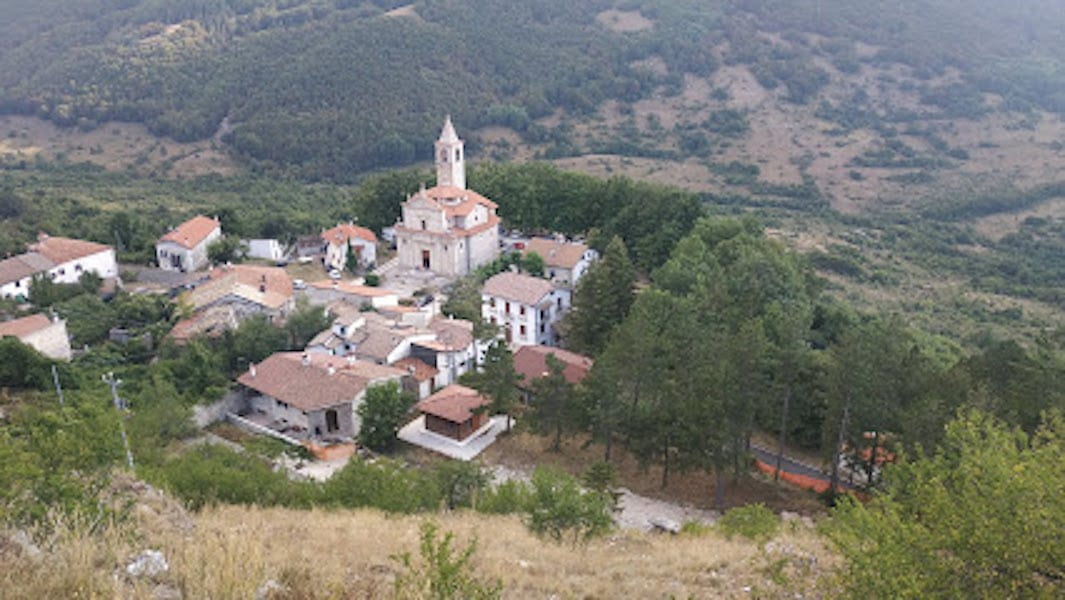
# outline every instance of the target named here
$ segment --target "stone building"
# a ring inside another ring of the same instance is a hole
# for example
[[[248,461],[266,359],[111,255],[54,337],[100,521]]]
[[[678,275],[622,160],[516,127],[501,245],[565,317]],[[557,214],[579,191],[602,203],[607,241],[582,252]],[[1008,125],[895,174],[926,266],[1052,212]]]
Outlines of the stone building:
[[[437,173],[437,185],[428,189],[422,189],[408,198],[402,205],[402,218],[395,228],[399,265],[401,269],[430,271],[445,276],[464,276],[480,266],[496,259],[499,253],[499,218],[496,213],[497,204],[472,190],[466,189],[464,143],[457,135],[449,116],[435,145],[435,158]]]

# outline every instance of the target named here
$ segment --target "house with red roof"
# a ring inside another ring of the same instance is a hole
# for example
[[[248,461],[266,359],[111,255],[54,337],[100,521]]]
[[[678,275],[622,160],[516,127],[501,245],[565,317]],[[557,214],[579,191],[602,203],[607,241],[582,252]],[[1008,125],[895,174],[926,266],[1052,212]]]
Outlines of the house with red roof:
[[[324,247],[323,265],[328,269],[343,270],[347,264],[349,254],[354,253],[358,266],[365,268],[374,265],[376,261],[376,250],[377,238],[373,231],[367,228],[359,226],[352,223],[338,225],[322,232],[321,237]]]
[[[252,364],[246,372],[238,378],[241,407],[237,415],[247,421],[297,440],[333,441],[349,441],[357,436],[360,426],[357,411],[369,386],[393,382],[399,386],[406,375],[404,370],[346,358],[295,352],[274,353],[259,364]]]
[[[30,244],[26,253],[0,261],[0,298],[29,298],[29,288],[34,276],[44,276],[59,284],[76,284],[87,271],[93,273],[106,281],[116,281],[118,274],[117,262],[113,248],[103,244],[82,240],[61,237],[40,233],[35,244]]]
[[[160,238],[156,245],[157,261],[160,269],[184,272],[195,271],[205,267],[209,263],[208,250],[209,245],[222,237],[221,225],[218,220],[199,215],[183,223]]]
[[[547,356],[552,355],[563,364],[563,375],[568,383],[575,385],[581,382],[591,369],[594,363],[593,359],[570,351],[548,346],[534,345],[536,346],[522,346],[515,351],[513,357],[515,371],[523,377],[518,386],[526,391],[532,390],[532,383],[548,374]]]
[[[394,228],[400,269],[431,271],[444,276],[462,276],[497,258],[499,254],[499,218],[496,213],[497,205],[477,192],[466,189],[464,143],[457,135],[449,116],[435,145],[435,159],[437,171],[437,185],[428,189],[422,189],[408,198],[402,205],[402,219]]]
[[[556,287],[548,280],[520,273],[504,272],[489,278],[482,287],[482,316],[487,322],[500,328],[507,343],[514,347],[526,345],[557,345],[561,339],[556,329],[557,323],[569,308],[571,295],[569,290]]]
[[[398,436],[401,440],[455,459],[468,461],[474,458],[495,441],[498,434],[504,430],[506,416],[490,416],[488,409],[490,401],[476,390],[457,384],[451,384],[422,400],[414,407],[421,415],[400,429]]]
[[[597,251],[589,248],[585,243],[556,238],[534,238],[527,241],[523,250],[523,256],[534,252],[544,259],[545,274],[557,287],[573,288],[588,270],[592,264],[599,256]]]
[[[12,337],[33,348],[45,356],[57,360],[70,361],[72,353],[67,329],[65,321],[57,318],[51,319],[42,314],[35,314],[26,317],[0,322],[0,338]]]

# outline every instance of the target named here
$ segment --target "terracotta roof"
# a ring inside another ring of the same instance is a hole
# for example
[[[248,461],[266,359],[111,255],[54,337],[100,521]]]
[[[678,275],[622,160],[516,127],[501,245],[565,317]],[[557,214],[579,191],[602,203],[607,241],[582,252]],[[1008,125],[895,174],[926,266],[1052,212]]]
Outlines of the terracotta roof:
[[[559,348],[538,345],[534,346],[522,346],[515,352],[513,357],[515,370],[524,377],[520,386],[528,388],[534,380],[538,379],[548,372],[546,355],[552,354],[559,360],[564,363],[563,375],[568,382],[572,384],[579,383],[587,374],[594,363],[593,359]]]
[[[502,272],[488,279],[482,289],[482,293],[527,305],[536,305],[553,290],[552,284],[547,280],[523,274],[510,272]]]
[[[232,294],[251,302],[272,309],[279,309],[292,298],[293,292],[292,282],[287,273],[282,268],[247,265],[232,265],[214,268],[208,275],[208,280],[189,292],[185,296],[194,308],[200,308]]]
[[[283,401],[300,410],[316,410],[353,402],[364,390],[367,384],[365,379],[335,371],[331,375],[327,368],[313,362],[304,366],[301,353],[275,353],[258,365],[254,365],[237,379],[239,383],[275,399]]]
[[[436,340],[448,350],[464,350],[474,343],[473,326],[472,322],[460,319],[438,319],[429,324],[429,329],[436,334]]]
[[[169,335],[179,343],[184,342],[198,335],[205,335],[209,337],[220,337],[226,330],[235,329],[239,324],[239,319],[233,306],[214,306],[198,311],[191,316],[181,320],[172,327]]]
[[[38,238],[38,242],[29,246],[29,251],[37,253],[57,265],[110,250],[110,246],[82,240],[49,236],[41,233]]]
[[[327,370],[331,367],[337,372],[343,375],[357,377],[367,382],[398,379],[406,375],[406,371],[395,367],[359,360],[354,357],[342,357],[319,353],[309,353],[308,357],[314,367]]]
[[[497,209],[498,205],[477,192],[453,186],[438,186],[425,189],[423,193],[442,207],[449,217],[457,215],[464,216],[469,214],[477,204],[490,209]]]
[[[190,249],[194,248],[204,241],[215,229],[219,229],[221,225],[217,220],[199,215],[183,223],[176,228],[160,238],[161,242],[167,241],[175,243],[185,248]]]
[[[30,334],[44,329],[50,326],[52,322],[45,314],[36,314],[4,322],[0,322],[0,338],[5,337],[11,337],[22,338]]]
[[[415,407],[424,414],[435,416],[454,423],[462,423],[472,418],[474,409],[490,404],[488,400],[475,390],[458,384],[452,384],[421,401]]]
[[[423,382],[429,380],[434,377],[439,373],[438,369],[429,365],[422,360],[412,357],[408,357],[395,362],[393,366],[404,370],[418,382]]]
[[[347,294],[363,297],[382,297],[392,295],[398,295],[398,292],[382,288],[354,284],[336,280],[330,280],[326,279],[308,284],[316,289],[325,290],[335,290]]]
[[[585,244],[574,242],[566,242],[541,238],[534,238],[527,242],[523,254],[534,252],[541,256],[547,266],[568,269],[574,268],[582,259],[588,248]]]
[[[370,229],[352,224],[340,224],[335,227],[325,231],[321,235],[321,239],[328,243],[340,243],[347,242],[353,238],[361,239],[372,243],[376,243],[377,239],[375,234]]]
[[[46,271],[56,265],[40,254],[31,252],[0,261],[0,285],[15,282]]]

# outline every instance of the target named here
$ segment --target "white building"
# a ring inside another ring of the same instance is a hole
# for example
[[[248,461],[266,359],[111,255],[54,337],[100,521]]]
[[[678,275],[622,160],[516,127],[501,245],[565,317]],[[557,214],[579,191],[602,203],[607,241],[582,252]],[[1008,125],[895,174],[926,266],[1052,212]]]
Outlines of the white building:
[[[458,276],[466,275],[478,267],[496,259],[499,253],[499,218],[496,213],[497,205],[480,194],[466,189],[464,143],[458,138],[449,116],[435,145],[435,159],[437,171],[437,185],[429,189],[422,189],[407,199],[402,206],[402,220],[395,226],[399,268],[427,270],[443,275]]]
[[[554,326],[570,306],[570,294],[568,290],[556,288],[547,280],[512,272],[504,272],[489,278],[482,287],[482,316],[489,323],[501,328],[505,339],[511,346],[534,345],[557,345],[560,340]]]
[[[245,257],[252,258],[264,259],[272,261],[279,261],[283,259],[285,255],[284,249],[278,240],[274,239],[251,239],[246,241]]]
[[[92,272],[104,280],[117,278],[118,270],[114,250],[109,246],[87,241],[51,236],[41,233],[37,242],[29,246],[30,252],[0,261],[0,297],[8,298],[29,297],[29,288],[34,276],[43,275],[60,284],[77,284],[85,272]]]
[[[545,274],[557,287],[573,288],[588,270],[593,262],[599,258],[598,252],[579,242],[570,242],[560,239],[534,238],[526,242],[523,254],[533,252],[544,258]]]
[[[34,275],[46,273],[51,268],[55,266],[51,261],[38,253],[30,252],[0,261],[0,298],[28,299],[30,294],[30,286]]]
[[[9,337],[17,338],[23,343],[35,349],[43,355],[56,360],[70,361],[72,353],[65,320],[51,319],[41,313],[0,323],[0,338]]]
[[[157,261],[160,269],[184,272],[196,271],[208,265],[209,260],[207,251],[210,244],[222,237],[221,226],[217,220],[200,215],[190,219],[160,238],[156,245]]]
[[[357,264],[361,267],[367,267],[376,264],[376,247],[377,239],[374,233],[366,228],[349,223],[338,225],[331,229],[323,231],[321,238],[324,244],[325,252],[323,263],[326,268],[341,271],[346,268],[349,252],[355,253]]]

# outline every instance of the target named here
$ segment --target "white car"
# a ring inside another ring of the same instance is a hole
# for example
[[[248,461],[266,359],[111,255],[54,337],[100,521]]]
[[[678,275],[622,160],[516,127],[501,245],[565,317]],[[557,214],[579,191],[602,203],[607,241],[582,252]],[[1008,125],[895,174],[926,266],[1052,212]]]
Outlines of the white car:
[[[328,274],[329,278],[335,280],[339,280],[341,277],[341,272],[335,269],[331,269]]]
[[[304,290],[308,287],[304,280],[300,279],[293,279],[293,286],[295,290]]]

